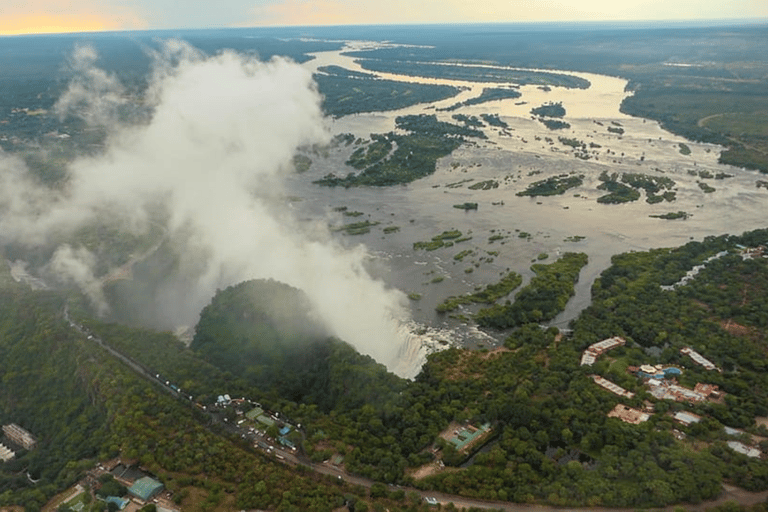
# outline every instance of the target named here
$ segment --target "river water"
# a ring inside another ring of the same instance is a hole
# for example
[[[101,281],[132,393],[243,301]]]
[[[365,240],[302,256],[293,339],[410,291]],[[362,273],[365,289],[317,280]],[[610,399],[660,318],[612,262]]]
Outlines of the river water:
[[[364,138],[394,129],[396,116],[408,114],[437,114],[441,120],[451,121],[451,114],[498,114],[510,127],[505,131],[486,126],[488,140],[464,145],[440,162],[435,174],[400,187],[325,188],[310,183],[332,171],[343,176],[352,170],[343,164],[355,147],[333,147],[325,158],[314,156],[310,171],[290,179],[290,193],[302,199],[294,204],[302,216],[327,215],[336,223],[366,220],[381,223],[365,235],[344,237],[344,244],[364,244],[372,254],[372,272],[393,287],[422,297],[411,302],[415,324],[448,333],[449,343],[471,346],[497,347],[503,336],[460,326],[462,322],[435,313],[434,307],[450,295],[462,294],[498,280],[500,275],[511,269],[530,279],[532,262],[541,257],[543,263],[554,261],[561,252],[585,252],[590,263],[582,270],[574,298],[551,324],[563,328],[590,302],[590,287],[615,254],[659,247],[673,247],[711,235],[741,232],[766,226],[764,207],[768,190],[755,187],[760,174],[716,163],[721,147],[691,142],[663,130],[656,122],[624,115],[618,110],[625,95],[626,80],[596,74],[550,71],[583,77],[592,84],[587,90],[552,87],[549,93],[534,86],[520,86],[521,98],[491,102],[443,113],[435,110],[478,95],[483,88],[504,85],[381,74],[381,78],[411,82],[445,84],[468,88],[458,96],[430,104],[422,104],[395,111],[353,115],[327,121],[332,134],[349,133]],[[667,176],[676,182],[677,200],[651,205],[641,200],[618,205],[599,205],[598,177],[602,171],[638,173]],[[584,175],[584,185],[559,196],[531,198],[515,196],[530,183],[553,175],[573,172]],[[530,109],[549,101],[563,103],[570,129],[550,131],[531,117]],[[451,229],[459,229],[472,240],[431,252],[415,251],[412,244]],[[342,52],[371,43],[351,43],[346,50],[319,53],[305,65],[314,70],[321,66],[334,65],[368,73]],[[557,142],[558,135],[600,145],[592,150],[590,160],[576,158],[571,148]],[[692,216],[686,220],[664,220],[648,216],[684,210]],[[470,190],[467,185],[492,178],[501,184],[493,190]],[[347,220],[332,209],[342,207],[365,215]],[[478,202],[478,211],[456,210],[454,203]],[[700,178],[700,171],[732,175],[720,180]],[[624,135],[607,132],[607,127],[621,125]],[[453,256],[468,249],[473,253],[458,262]],[[697,182],[705,182],[716,190],[706,194]],[[684,143],[692,150],[688,156],[681,153],[679,143]],[[384,234],[384,227],[400,228],[396,233]]]

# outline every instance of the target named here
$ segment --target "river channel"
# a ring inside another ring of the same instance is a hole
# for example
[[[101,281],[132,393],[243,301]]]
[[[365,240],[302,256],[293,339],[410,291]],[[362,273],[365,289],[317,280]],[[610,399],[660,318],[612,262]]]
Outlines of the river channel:
[[[326,188],[311,183],[332,171],[342,176],[353,170],[344,164],[355,146],[332,147],[325,157],[314,156],[310,171],[290,178],[289,193],[299,199],[293,204],[300,217],[327,216],[332,224],[364,220],[380,223],[365,235],[339,236],[346,245],[364,244],[371,255],[372,272],[391,286],[421,298],[410,302],[414,321],[419,325],[457,334],[450,342],[468,346],[497,347],[504,335],[487,335],[433,310],[447,296],[471,292],[476,288],[496,281],[509,269],[524,275],[524,284],[530,279],[532,262],[553,262],[562,252],[586,252],[590,263],[582,270],[574,298],[551,324],[563,328],[590,303],[590,287],[615,254],[661,247],[672,247],[705,237],[766,227],[762,206],[768,197],[768,189],[755,187],[760,174],[717,163],[721,147],[692,142],[663,130],[655,121],[627,116],[619,111],[627,83],[624,79],[587,73],[547,70],[582,77],[592,84],[586,89],[551,88],[548,92],[534,85],[520,86],[521,98],[490,102],[442,113],[439,109],[481,94],[483,88],[510,85],[429,79],[400,75],[376,74],[384,79],[429,84],[445,84],[465,88],[459,95],[440,102],[421,104],[395,111],[358,114],[327,120],[331,134],[351,133],[363,139],[395,129],[395,117],[408,114],[437,114],[441,120],[452,122],[452,114],[498,114],[510,127],[504,130],[487,126],[484,130],[489,139],[466,144],[439,162],[435,174],[400,187]],[[666,176],[675,181],[676,201],[651,204],[644,197],[635,202],[608,206],[595,201],[604,192],[597,189],[602,171]],[[516,196],[531,183],[557,174],[573,173],[584,174],[584,184],[562,195],[536,198]],[[318,53],[305,65],[313,71],[330,64],[371,74],[343,52],[370,47],[375,43],[351,42],[344,50]],[[546,102],[562,102],[570,129],[551,131],[531,116],[530,109]],[[430,252],[414,250],[413,244],[451,229],[458,229],[472,240]],[[576,157],[572,149],[558,142],[560,136],[595,144],[587,161]],[[688,220],[663,220],[649,216],[680,211],[690,214]],[[497,180],[499,187],[491,190],[471,190],[467,186],[485,180]],[[452,206],[467,202],[479,203],[476,211],[463,211]],[[343,208],[363,215],[350,220],[334,210]],[[709,173],[730,175],[724,179],[701,178]],[[702,180],[716,190],[707,193],[698,185]],[[606,130],[610,126],[623,128],[623,135]],[[462,251],[472,252],[458,261],[455,257]],[[690,149],[690,154],[681,153],[681,142]]]

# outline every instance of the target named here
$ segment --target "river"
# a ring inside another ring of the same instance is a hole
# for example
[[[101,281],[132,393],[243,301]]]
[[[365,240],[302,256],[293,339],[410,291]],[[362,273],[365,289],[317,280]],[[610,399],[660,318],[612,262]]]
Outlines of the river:
[[[522,98],[490,102],[445,113],[436,110],[480,94],[483,88],[504,85],[381,74],[381,78],[410,82],[447,84],[467,88],[458,96],[438,102],[417,105],[395,111],[358,114],[327,120],[331,134],[350,133],[362,138],[394,129],[396,116],[411,114],[437,114],[441,120],[451,121],[451,114],[498,114],[510,127],[505,131],[490,127],[484,128],[489,140],[463,146],[439,162],[435,174],[400,187],[322,188],[310,182],[332,172],[343,175],[352,170],[343,164],[355,147],[333,147],[325,157],[314,157],[310,170],[289,180],[290,194],[301,198],[293,207],[311,219],[323,214],[339,225],[346,220],[333,208],[344,207],[364,214],[351,221],[368,220],[381,223],[365,235],[342,237],[342,244],[365,244],[371,254],[371,271],[392,286],[422,298],[411,302],[413,319],[419,325],[454,334],[453,343],[474,347],[497,347],[502,337],[463,327],[459,321],[435,313],[434,308],[448,296],[471,292],[477,287],[494,282],[509,269],[524,275],[524,285],[532,275],[530,267],[533,261],[550,262],[566,251],[587,253],[589,259],[576,287],[576,295],[550,324],[563,328],[590,303],[590,286],[617,253],[683,245],[690,240],[766,227],[761,207],[768,197],[768,190],[756,188],[757,173],[718,164],[719,146],[692,142],[663,130],[655,121],[631,117],[619,112],[621,101],[627,96],[625,79],[592,74],[547,70],[586,78],[592,85],[586,89],[551,88],[549,93],[534,86],[520,86]],[[597,204],[599,176],[602,171],[651,174],[669,177],[676,182],[676,201],[651,205],[642,200],[618,205]],[[515,196],[530,183],[562,172],[584,174],[584,185],[563,195],[533,198]],[[548,101],[563,103],[570,128],[552,132],[530,116],[530,109]],[[369,46],[374,43],[351,43],[343,50],[313,54],[315,59],[304,64],[314,71],[321,66],[336,65],[355,71],[367,71],[343,52]],[[413,244],[450,229],[459,229],[472,240],[431,252],[413,250]],[[557,142],[558,135],[596,144],[588,160],[576,158],[571,148]],[[664,220],[648,216],[683,210],[691,215],[687,220]],[[468,190],[473,181],[498,180],[500,187],[490,190]],[[451,206],[466,202],[478,202],[477,211],[464,211]],[[702,179],[700,173],[728,173],[728,179]],[[716,191],[706,194],[697,182],[707,182]],[[473,253],[458,262],[453,256],[468,249]],[[609,126],[622,127],[624,134],[609,133]],[[681,154],[680,142],[690,147],[690,155]],[[384,234],[384,227],[399,228],[397,232]]]

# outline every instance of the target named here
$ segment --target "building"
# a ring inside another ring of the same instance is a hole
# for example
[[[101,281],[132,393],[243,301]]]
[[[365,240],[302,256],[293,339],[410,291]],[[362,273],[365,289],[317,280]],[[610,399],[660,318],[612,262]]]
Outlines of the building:
[[[692,403],[705,401],[707,396],[694,390],[681,386],[676,383],[652,379],[646,381],[650,389],[650,392],[655,398],[660,399],[672,400],[680,402],[687,402]]]
[[[597,375],[591,375],[594,382],[609,391],[619,396],[622,396],[628,398],[632,398],[635,396],[633,392],[628,391],[614,383],[604,378]]]
[[[694,388],[694,391],[706,397],[710,398],[717,399],[721,398],[722,394],[719,390],[718,385],[699,383],[697,383]]]
[[[765,254],[765,246],[759,246],[752,248],[743,247],[741,250],[741,256],[743,260],[745,260],[763,257]]]
[[[612,349],[626,344],[626,340],[618,336],[613,337],[597,342],[589,346],[583,353],[581,360],[581,365],[592,365],[600,355]]]
[[[135,481],[128,490],[129,494],[145,502],[149,501],[156,495],[162,491],[164,487],[162,483],[150,477],[146,476]]]
[[[692,359],[698,364],[702,366],[708,370],[714,370],[721,371],[715,364],[705,358],[700,354],[694,350],[690,347],[686,347],[680,350],[680,354],[688,355]]]
[[[2,429],[6,436],[13,442],[28,450],[33,450],[36,446],[36,440],[29,432],[15,424],[3,425]]]
[[[4,445],[0,443],[0,459],[2,462],[6,462],[13,459],[15,456],[15,452],[14,452]]]
[[[606,415],[609,417],[614,417],[631,424],[639,424],[646,421],[650,418],[650,415],[639,410],[618,403],[615,408]]]
[[[680,411],[673,415],[674,419],[685,426],[689,426],[692,424],[700,422],[702,418],[698,415],[685,411]]]
[[[731,449],[748,457],[755,458],[760,458],[761,454],[760,450],[748,446],[740,442],[736,441],[728,441],[727,444]]]
[[[104,500],[106,504],[113,503],[117,506],[119,510],[123,510],[130,502],[130,500],[124,498],[113,496],[109,496]]]

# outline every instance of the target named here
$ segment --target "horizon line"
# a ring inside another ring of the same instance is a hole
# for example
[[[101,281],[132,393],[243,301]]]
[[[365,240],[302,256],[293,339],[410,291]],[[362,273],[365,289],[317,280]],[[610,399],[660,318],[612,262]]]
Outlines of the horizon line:
[[[57,36],[97,34],[146,33],[168,31],[244,30],[297,29],[337,29],[362,27],[415,27],[484,26],[498,26],[573,25],[623,25],[625,29],[634,26],[646,28],[648,24],[659,23],[666,25],[684,25],[693,27],[743,24],[748,25],[755,25],[768,24],[768,16],[759,18],[718,18],[696,19],[652,19],[634,20],[630,19],[610,20],[564,20],[488,21],[448,22],[428,22],[410,23],[406,22],[388,23],[331,24],[325,25],[260,25],[234,26],[230,25],[201,27],[132,28],[104,30],[93,30],[48,32],[0,33],[0,38],[40,36]]]

